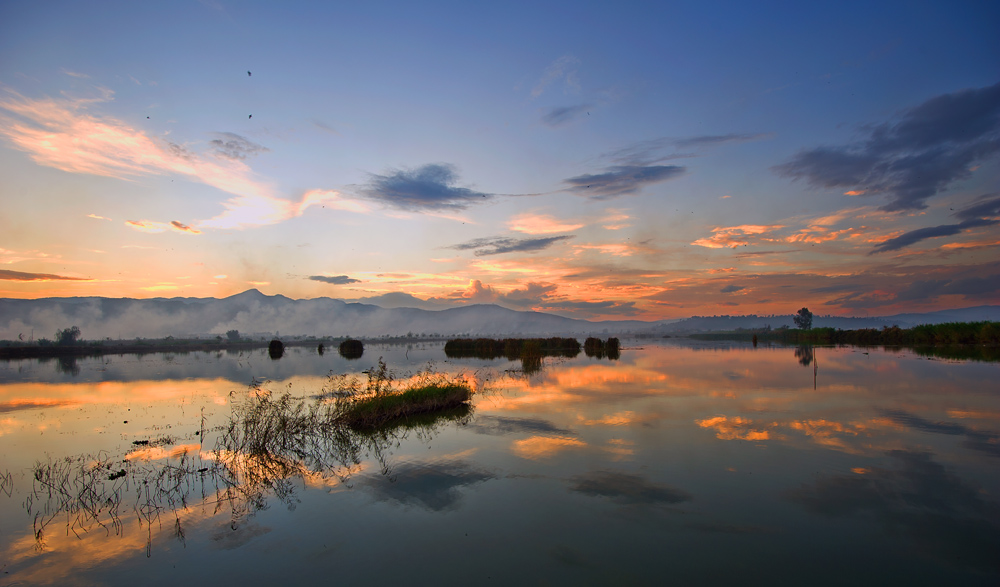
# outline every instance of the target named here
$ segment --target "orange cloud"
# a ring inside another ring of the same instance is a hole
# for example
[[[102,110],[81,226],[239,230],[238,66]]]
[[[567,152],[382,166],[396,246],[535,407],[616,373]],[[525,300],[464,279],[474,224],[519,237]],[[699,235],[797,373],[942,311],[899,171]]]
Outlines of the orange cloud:
[[[783,228],[783,225],[741,225],[729,227],[719,227],[712,229],[713,234],[711,237],[699,239],[690,244],[709,248],[732,248],[750,244],[750,240],[745,237],[759,235]]]
[[[611,223],[603,225],[603,228],[607,230],[618,230],[632,226],[624,221],[631,219],[630,216],[621,210],[608,208],[603,221]]]
[[[802,421],[794,421],[788,424],[790,428],[797,430],[812,438],[818,444],[843,450],[848,450],[847,446],[840,436],[856,436],[867,428],[861,424],[850,424],[846,426],[838,422],[821,419]]]
[[[603,417],[595,420],[583,420],[582,424],[589,426],[599,425],[614,426],[620,426],[629,425],[636,422],[635,413],[631,411],[626,411],[604,416]]]
[[[193,234],[201,234],[201,231],[190,227],[181,223],[177,221],[171,221],[170,226],[174,229],[179,232],[187,232]]]
[[[844,195],[853,196],[857,196],[865,194],[868,190],[852,190],[844,193]]]
[[[512,453],[523,458],[534,460],[548,458],[566,449],[587,447],[586,443],[577,439],[568,437],[552,437],[537,436],[526,439],[515,441],[512,446]]]
[[[202,227],[230,229],[272,224],[298,216],[313,205],[328,205],[333,208],[358,212],[368,210],[363,204],[342,200],[335,191],[311,190],[297,200],[287,200],[275,196],[271,186],[257,178],[242,160],[194,153],[184,146],[155,137],[116,118],[89,114],[86,109],[92,104],[113,101],[114,91],[103,89],[100,98],[31,99],[9,90],[7,99],[0,101],[0,108],[17,115],[0,117],[0,132],[17,148],[28,153],[36,163],[71,173],[82,173],[124,179],[140,176],[174,173],[186,176],[235,196],[224,202],[222,213],[198,225]]]
[[[696,424],[703,428],[712,428],[716,430],[716,437],[723,440],[732,440],[736,439],[750,441],[767,440],[771,437],[767,430],[760,430],[752,429],[753,421],[749,419],[738,417],[728,418],[724,416],[717,417],[703,420],[695,420]]]
[[[551,216],[535,214],[529,212],[520,214],[513,217],[508,221],[508,227],[512,230],[528,234],[549,234],[567,232],[582,228],[585,224],[571,222],[561,221]]]
[[[583,251],[588,250],[595,250],[603,254],[615,256],[632,256],[639,248],[628,244],[604,244],[602,245],[574,245],[574,248],[578,254]]]
[[[125,220],[125,225],[140,232],[153,233],[160,233],[170,229],[170,225],[166,223],[144,220],[132,221],[134,220]]]

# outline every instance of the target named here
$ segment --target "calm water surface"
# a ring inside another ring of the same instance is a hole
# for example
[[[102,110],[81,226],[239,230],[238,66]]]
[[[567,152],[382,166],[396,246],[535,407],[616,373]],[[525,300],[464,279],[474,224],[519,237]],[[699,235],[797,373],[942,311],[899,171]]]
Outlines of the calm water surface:
[[[446,360],[441,344],[369,348],[357,362],[309,349],[292,349],[276,362],[262,352],[132,356],[0,363],[0,585],[45,584],[87,585],[285,583],[586,584],[1000,584],[1000,364],[926,359],[912,353],[843,348],[794,349],[626,340],[620,360],[547,359],[541,372],[527,377],[508,361]],[[311,405],[329,385],[328,375],[368,370],[381,355],[399,378],[426,368],[467,376],[478,387],[474,410],[364,436],[306,430],[271,455],[250,454],[226,435],[230,425],[242,426],[261,404],[291,394],[285,409]]]

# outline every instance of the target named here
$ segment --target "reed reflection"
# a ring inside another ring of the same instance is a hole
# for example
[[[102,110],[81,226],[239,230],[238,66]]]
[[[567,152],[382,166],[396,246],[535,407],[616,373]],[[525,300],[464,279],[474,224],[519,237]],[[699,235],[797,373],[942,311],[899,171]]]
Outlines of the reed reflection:
[[[171,519],[172,536],[183,543],[186,536],[181,513],[193,503],[210,504],[213,515],[227,509],[234,531],[274,500],[291,508],[297,503],[299,487],[346,484],[373,463],[381,476],[397,481],[391,458],[393,449],[411,437],[427,445],[443,426],[470,421],[474,409],[468,403],[399,417],[377,426],[363,425],[348,417],[359,401],[384,392],[396,393],[383,362],[380,369],[371,369],[366,382],[346,376],[330,377],[329,387],[316,396],[301,398],[271,391],[265,382],[254,381],[241,398],[235,398],[227,424],[213,428],[202,426],[197,436],[204,439],[207,433],[219,433],[214,448],[207,449],[198,443],[180,444],[171,437],[134,441],[131,450],[123,454],[96,453],[35,462],[31,474],[32,484],[24,506],[32,520],[36,551],[46,551],[50,526],[65,524],[65,532],[79,537],[95,533],[119,537],[127,520],[133,517],[146,534],[146,552],[150,554],[154,526],[163,526],[165,516]],[[417,479],[413,487],[426,486],[428,479],[440,486],[443,478],[457,484],[478,482],[493,477],[461,462],[450,475],[414,472],[412,463],[404,467],[407,479]],[[455,495],[435,497],[424,488],[422,501],[434,507],[453,504]],[[440,379],[445,376],[425,371],[405,380],[408,386]],[[370,478],[365,478],[362,485],[376,487]]]

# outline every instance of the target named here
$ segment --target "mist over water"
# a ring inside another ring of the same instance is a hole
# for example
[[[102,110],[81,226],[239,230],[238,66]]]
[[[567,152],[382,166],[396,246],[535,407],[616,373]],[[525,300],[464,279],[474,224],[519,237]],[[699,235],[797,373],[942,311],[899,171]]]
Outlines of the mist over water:
[[[993,390],[1000,364],[924,358],[912,352],[820,347],[801,348],[625,339],[620,358],[545,357],[540,370],[526,375],[519,361],[446,358],[441,344],[367,345],[361,360],[294,346],[276,361],[266,351],[79,358],[74,367],[36,360],[0,362],[0,509],[4,523],[0,547],[10,582],[76,584],[170,584],[191,576],[210,582],[254,581],[317,582],[333,577],[350,584],[382,584],[419,578],[443,584],[540,581],[555,584],[715,583],[824,584],[995,584],[1000,574],[995,555],[1000,543],[1000,396]],[[471,411],[434,415],[371,433],[346,432],[295,416],[321,405],[334,374],[364,375],[381,357],[400,380],[427,369],[468,376],[477,391]],[[248,434],[266,417],[313,423],[271,438],[263,451]]]

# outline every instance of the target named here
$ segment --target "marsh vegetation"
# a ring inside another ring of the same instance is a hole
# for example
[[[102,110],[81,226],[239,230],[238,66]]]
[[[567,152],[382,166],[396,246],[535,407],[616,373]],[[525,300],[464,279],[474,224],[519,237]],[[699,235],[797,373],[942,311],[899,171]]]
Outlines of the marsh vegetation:
[[[517,338],[497,339],[480,338],[476,339],[452,339],[445,343],[444,352],[450,358],[470,358],[491,359],[505,358],[511,361],[521,361],[523,373],[528,374],[537,373],[541,369],[543,357],[557,357],[574,358],[580,353],[581,345],[575,338],[550,337],[544,338],[521,339]]]
[[[352,360],[362,358],[364,351],[364,345],[361,340],[347,339],[340,343],[339,348],[339,354],[344,358]]]
[[[610,360],[618,360],[620,357],[620,342],[618,338],[612,337],[603,342],[600,338],[589,337],[585,340],[584,347],[584,352],[589,357],[601,359],[606,357]]]
[[[923,356],[993,362],[1000,361],[1000,322],[975,322],[947,323],[931,325],[922,325],[906,329],[896,326],[873,329],[840,330],[831,328],[738,330],[731,332],[693,334],[688,336],[701,340],[755,340],[793,345],[848,345],[873,348],[877,346],[889,351],[906,347]]]
[[[113,455],[106,452],[37,461],[31,472],[31,488],[23,505],[33,520],[36,550],[45,551],[47,532],[52,524],[65,522],[65,532],[80,537],[91,532],[120,535],[125,518],[134,517],[147,534],[146,549],[150,555],[152,530],[167,523],[174,527],[173,535],[181,542],[185,539],[181,511],[196,501],[215,512],[228,508],[233,528],[266,507],[271,497],[291,507],[297,502],[297,492],[306,479],[346,483],[368,457],[374,461],[383,475],[392,475],[391,450],[412,434],[427,442],[448,422],[466,422],[472,415],[472,386],[465,377],[452,377],[426,369],[402,380],[392,373],[381,359],[363,378],[347,375],[330,376],[322,392],[307,398],[271,391],[267,381],[254,381],[234,402],[228,422],[213,430],[201,429],[197,435],[203,440],[207,432],[219,433],[214,448],[185,444],[170,449],[179,440],[169,437],[135,440],[126,453]],[[177,458],[166,462],[148,459],[159,449]],[[9,474],[1,478],[5,492]]]

